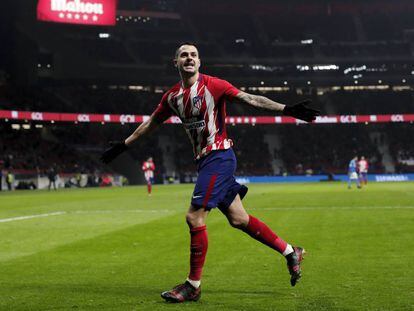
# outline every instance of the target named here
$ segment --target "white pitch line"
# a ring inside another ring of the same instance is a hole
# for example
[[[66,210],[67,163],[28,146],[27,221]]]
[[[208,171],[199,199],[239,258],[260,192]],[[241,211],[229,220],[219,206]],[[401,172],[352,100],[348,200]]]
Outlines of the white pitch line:
[[[167,212],[165,213],[174,212],[179,212],[179,210],[175,211],[167,209],[160,209],[156,210],[152,209],[153,210],[89,210],[81,211],[83,210],[77,211],[73,211],[68,213],[83,214],[99,214],[118,213],[154,213]]]
[[[92,211],[72,211],[68,212],[62,211],[50,213],[23,216],[15,217],[10,218],[0,219],[0,223],[15,221],[20,220],[24,220],[28,219],[44,217],[61,215],[68,214],[66,215],[75,214],[98,214],[121,213],[140,213],[144,212],[153,213],[169,213],[173,211],[169,210],[94,210],[96,211],[90,210]]]
[[[61,212],[57,212],[41,214],[24,216],[1,219],[0,218],[0,223],[9,222],[13,221],[29,219],[36,218],[52,216],[66,214],[66,212],[62,211]]]

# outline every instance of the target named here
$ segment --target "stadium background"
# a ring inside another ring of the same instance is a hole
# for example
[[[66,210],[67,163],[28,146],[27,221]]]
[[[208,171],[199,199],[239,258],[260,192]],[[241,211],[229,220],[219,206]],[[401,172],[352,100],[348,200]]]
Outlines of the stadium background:
[[[412,17],[414,6],[410,1],[360,1],[350,3],[345,1],[261,1],[253,3],[249,1],[130,1],[119,0],[115,26],[94,26],[51,23],[36,20],[36,2],[18,1],[2,4],[1,52],[0,110],[92,114],[150,115],[164,91],[179,79],[170,59],[178,43],[185,41],[197,42],[200,50],[203,72],[224,78],[246,91],[267,96],[286,104],[310,97],[324,115],[393,115],[393,121],[400,121],[401,115],[414,112],[413,90],[414,76],[413,58],[414,24]],[[89,175],[91,184],[94,176],[113,174],[126,176],[131,184],[144,183],[139,164],[150,155],[155,158],[157,182],[174,179],[189,182],[194,176],[191,148],[181,127],[167,124],[155,135],[148,138],[111,166],[102,166],[97,158],[110,140],[123,139],[137,124],[71,122],[55,123],[3,117],[0,121],[2,136],[0,148],[3,169],[12,171],[17,179],[27,180],[35,175],[44,175],[53,165],[61,176]],[[298,125],[294,124],[238,124],[229,126],[230,137],[234,138],[239,161],[238,176],[333,174],[346,174],[347,163],[355,153],[369,159],[371,173],[409,173],[414,171],[413,129],[412,122],[354,124],[352,118],[347,117],[339,124]],[[235,104],[228,104],[228,116],[248,116],[271,115],[267,112]]]

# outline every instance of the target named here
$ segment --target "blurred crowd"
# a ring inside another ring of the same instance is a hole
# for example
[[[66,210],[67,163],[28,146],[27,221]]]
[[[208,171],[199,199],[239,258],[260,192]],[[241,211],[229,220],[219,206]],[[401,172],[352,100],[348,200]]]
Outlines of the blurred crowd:
[[[377,126],[356,125],[264,125],[260,126],[242,125],[228,127],[229,136],[234,140],[234,148],[238,161],[238,176],[287,174],[292,175],[344,173],[350,158],[356,155],[365,156],[370,163],[370,173],[385,173],[383,150],[379,146],[387,144],[396,169],[400,172],[412,171],[414,166],[414,150],[411,143],[413,128],[411,124],[393,124]],[[30,171],[46,175],[51,167],[59,173],[72,173],[93,174],[97,172],[114,172],[115,168],[103,165],[99,160],[100,153],[108,146],[109,141],[122,139],[132,132],[135,126],[88,124],[76,125],[72,124],[46,125],[41,128],[22,129],[18,130],[11,128],[10,124],[1,124],[2,138],[0,142],[1,166],[5,170],[12,170],[21,172]],[[149,156],[153,156],[157,164],[157,174],[161,175],[172,170],[178,175],[194,175],[196,167],[188,138],[182,127],[175,125],[164,125],[156,134],[143,140],[133,148],[130,148],[129,154],[136,163],[140,163]],[[167,149],[162,147],[162,140],[158,139],[158,135],[165,137],[170,143]],[[277,147],[268,144],[275,136],[280,142]],[[273,162],[278,159],[278,168]],[[173,163],[164,160],[171,158]]]
[[[384,173],[384,168],[382,161],[382,156],[378,149],[378,146],[369,136],[371,129],[364,125],[355,125],[337,126],[333,125],[315,126],[305,126],[294,129],[290,126],[280,128],[283,140],[282,147],[278,152],[285,162],[287,172],[291,172],[298,174],[305,174],[308,169],[317,174],[336,173],[342,173],[350,160],[355,155],[362,155],[369,160],[371,173]]]

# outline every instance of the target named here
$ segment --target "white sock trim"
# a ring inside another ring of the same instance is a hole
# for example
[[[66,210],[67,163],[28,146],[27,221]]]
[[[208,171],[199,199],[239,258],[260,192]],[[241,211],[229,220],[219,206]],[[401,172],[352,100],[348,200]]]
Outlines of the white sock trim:
[[[192,280],[188,278],[185,280],[187,281],[195,288],[196,288],[200,287],[201,283],[201,280],[195,281],[196,280]]]
[[[287,244],[286,248],[283,253],[283,256],[286,256],[294,252],[293,247],[289,244]]]

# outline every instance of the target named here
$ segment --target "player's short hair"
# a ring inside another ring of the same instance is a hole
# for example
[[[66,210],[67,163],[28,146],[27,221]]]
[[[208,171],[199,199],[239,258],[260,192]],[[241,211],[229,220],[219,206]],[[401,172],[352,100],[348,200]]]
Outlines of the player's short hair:
[[[193,43],[195,42],[186,41],[181,43],[180,43],[177,48],[175,52],[175,54],[174,58],[176,59],[178,56],[179,51],[180,47],[184,45],[188,45],[196,47],[197,51],[199,51],[197,44]]]

